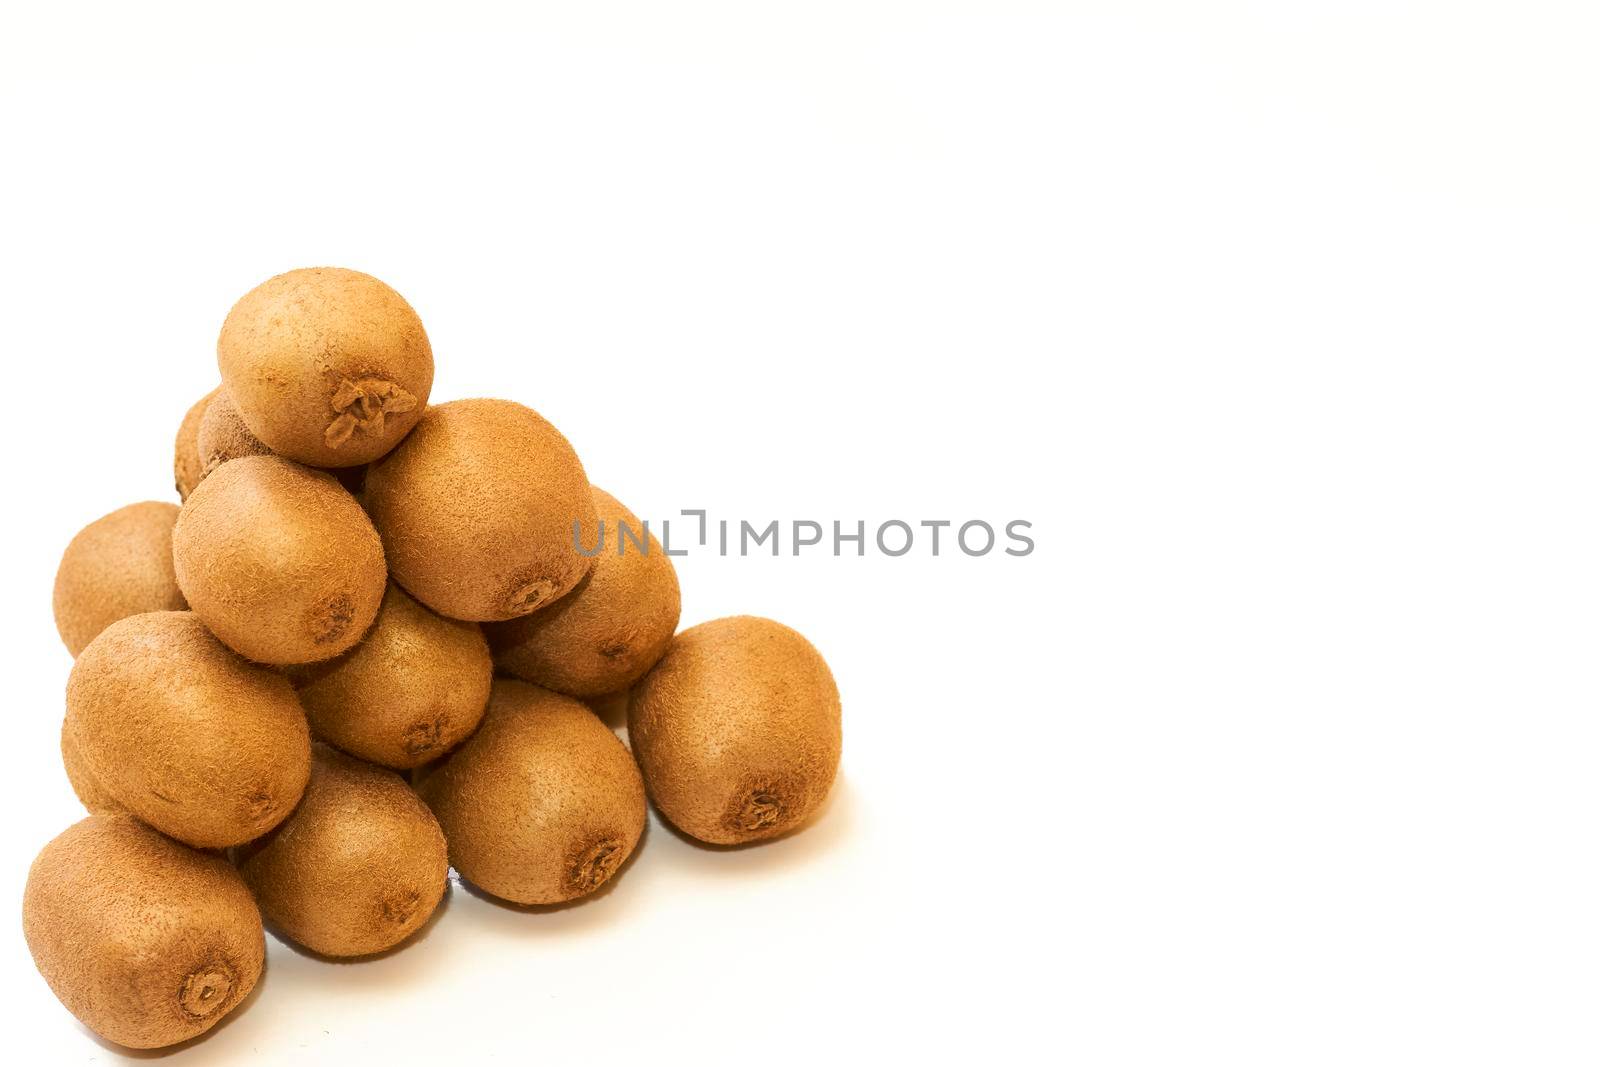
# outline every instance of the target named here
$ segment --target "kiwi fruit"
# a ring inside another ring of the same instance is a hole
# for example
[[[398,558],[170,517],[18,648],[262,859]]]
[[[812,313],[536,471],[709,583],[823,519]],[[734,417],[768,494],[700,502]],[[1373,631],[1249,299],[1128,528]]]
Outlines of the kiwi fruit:
[[[672,560],[634,514],[603,490],[591,489],[600,526],[600,549],[591,569],[571,593],[529,615],[485,627],[499,669],[527,681],[573,696],[592,697],[627,689],[660,658],[678,625],[681,596]]]
[[[64,768],[73,792],[86,809],[92,814],[111,813],[126,813],[127,809],[99,784],[87,767],[67,721],[64,717],[60,739],[60,748]]]
[[[210,402],[220,391],[220,387],[208,393],[193,404],[187,411],[178,429],[174,445],[174,481],[180,500],[185,499],[202,478],[204,465],[199,453],[198,436],[201,421]]]
[[[238,867],[269,924],[306,948],[329,957],[367,956],[391,948],[422,927],[442,898],[449,870],[445,838],[430,810],[395,772],[364,763],[322,744],[314,747],[310,779],[301,802],[290,817],[264,838],[239,850]]]
[[[206,477],[184,504],[172,535],[177,581],[192,609],[226,645],[251,660],[274,665],[300,664],[333,658],[355,645],[376,615],[387,581],[382,544],[360,505],[331,477],[277,456],[248,456],[223,464]]]
[[[462,876],[492,895],[521,904],[552,904],[580,897],[596,890],[623,864],[639,840],[646,817],[646,799],[638,769],[619,739],[579,701],[517,680],[496,679],[486,715],[477,732],[437,767],[420,777],[419,792],[438,818],[447,839],[451,863]]]
[[[426,408],[434,373],[431,347],[418,315],[397,292],[371,275],[340,268],[307,268],[281,274],[252,289],[234,305],[223,324],[218,341],[218,362],[225,389],[250,432],[274,452],[314,467],[341,467],[363,465],[385,454],[407,434]]]
[[[532,410],[510,401],[472,398],[430,407],[405,441],[368,471],[364,500],[384,543],[393,577],[414,597],[443,616],[472,621],[498,621],[525,615],[571,591],[586,574],[592,561],[575,548],[574,523],[584,547],[595,545],[597,516],[585,473],[576,453],[557,429]]]
[[[115,800],[151,826],[190,845],[205,848],[228,847],[260,836],[286,817],[300,797],[309,773],[310,743],[306,720],[289,681],[279,674],[241,659],[218,641],[193,612],[160,612],[133,616],[108,626],[78,657],[67,683],[67,726],[91,777]]]
[[[769,838],[804,824],[822,803],[835,777],[841,752],[841,708],[836,684],[824,659],[802,635],[772,620],[740,615],[704,623],[677,634],[661,659],[632,690],[628,715],[629,739],[656,807],[678,830],[707,843],[734,844]]]
[[[400,587],[390,583],[373,626],[362,643],[338,659],[290,671],[316,737],[365,760],[393,768],[410,769],[437,758],[464,740],[478,725],[488,700],[493,666],[484,636],[476,624],[443,618],[419,604]]]
[[[252,455],[269,455],[273,452],[252,433],[225,392],[218,391],[207,407],[201,420],[196,440],[197,449],[202,463],[202,479],[223,463],[230,460]]]
[[[53,608],[57,630],[70,653],[76,657],[107,625],[129,616],[153,611],[184,610],[187,605],[175,576],[172,547],[174,525],[180,512],[177,505],[161,502],[143,502],[125,506],[89,524],[70,541],[57,570],[53,593]]]
[[[249,431],[226,392],[218,390],[205,410],[196,440],[202,468],[199,481],[226,461],[246,456],[276,454]],[[362,492],[365,476],[365,465],[327,469],[323,472],[333,475],[345,489],[354,495]]]
[[[240,875],[223,858],[189,849],[127,816],[93,815],[71,826],[44,847],[29,870],[23,900],[23,929],[34,963],[62,1004],[97,1035],[123,1046],[149,1050],[197,1037],[220,1021],[245,999],[261,975],[265,947],[260,913]]]

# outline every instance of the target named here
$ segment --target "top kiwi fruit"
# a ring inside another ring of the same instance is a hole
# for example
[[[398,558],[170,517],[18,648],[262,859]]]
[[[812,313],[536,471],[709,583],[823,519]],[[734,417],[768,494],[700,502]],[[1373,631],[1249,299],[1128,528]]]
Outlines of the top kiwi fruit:
[[[74,657],[107,626],[120,619],[145,612],[185,609],[186,603],[176,579],[172,555],[172,531],[180,510],[175,504],[144,501],[124,507],[90,523],[71,540],[58,567],[53,592],[54,620],[62,640]]]
[[[251,433],[277,454],[317,467],[361,466],[385,454],[408,433],[426,407],[433,380],[433,352],[419,317],[399,293],[370,275],[346,269],[326,267],[294,270],[267,280],[242,297],[227,315],[218,340],[218,363],[226,391]]]
[[[661,813],[681,831],[708,843],[737,844],[769,838],[802,825],[819,809],[835,778],[841,751],[841,715],[838,691],[829,668],[815,648],[796,631],[766,618],[738,616],[701,624],[676,635],[662,658],[631,692],[628,720],[629,738],[651,796]]]
[[[173,553],[178,584],[192,609],[230,648],[257,662],[281,665],[308,663],[335,657],[358,642],[378,611],[387,581],[382,545],[361,506],[332,478],[276,456],[248,456],[224,464],[207,476],[184,504],[173,533]]]
[[[260,913],[239,874],[224,858],[191,850],[125,815],[95,815],[74,824],[44,847],[30,869],[23,897],[23,931],[35,964],[63,1005],[100,1037],[134,1049],[159,1048],[193,1038],[214,1026],[245,999],[261,975],[265,949]]]
[[[680,608],[679,586],[671,559],[636,516],[605,491],[591,489],[600,526],[600,544],[591,569],[574,590],[554,603],[520,618],[485,626],[498,668],[524,680],[573,696],[594,697],[627,689],[661,657],[677,626]]]
[[[299,799],[309,774],[310,740],[304,714],[286,677],[243,660],[223,646],[191,612],[160,612],[133,616],[109,626],[79,655],[67,683],[67,726],[90,775],[107,794],[151,826],[196,847],[217,848],[239,844],[263,834],[284,818]]]
[[[596,543],[597,516],[587,479],[576,453],[557,429],[532,410],[510,401],[472,398],[431,406],[406,439],[368,470],[364,501],[384,544],[393,578],[418,600],[443,616],[470,621],[497,621],[525,615],[571,591],[588,571],[591,561],[575,548],[575,536],[584,546]]]

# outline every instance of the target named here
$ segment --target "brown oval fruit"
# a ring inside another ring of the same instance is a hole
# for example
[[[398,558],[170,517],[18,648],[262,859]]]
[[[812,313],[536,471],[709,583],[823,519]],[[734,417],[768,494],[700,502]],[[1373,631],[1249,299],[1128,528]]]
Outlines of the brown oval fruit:
[[[205,411],[211,401],[220,391],[220,386],[204,396],[188,409],[177,432],[174,445],[174,481],[180,500],[185,499],[202,478],[204,465],[199,453],[198,444],[199,427]]]
[[[226,461],[252,455],[272,455],[272,451],[252,433],[225,392],[219,390],[207,406],[200,422],[196,443],[202,466],[202,479]]]
[[[196,442],[202,468],[195,484],[225,462],[247,456],[276,454],[249,430],[225,392],[219,389],[213,394],[201,420]],[[324,473],[331,474],[350,494],[359,494],[363,489],[366,467],[362,465],[325,469]]]
[[[73,792],[91,814],[126,813],[127,809],[100,785],[88,768],[69,727],[68,721],[64,717],[60,738],[60,747],[64,768]]]
[[[89,524],[70,541],[58,568],[52,593],[56,629],[74,657],[108,625],[128,616],[154,611],[185,610],[186,603],[175,576],[172,554],[173,526],[180,512],[176,504],[145,501],[121,508]]]
[[[160,612],[130,617],[108,627],[77,659],[66,687],[68,724],[85,766],[104,791],[154,828],[196,847],[225,847],[251,840],[280,823],[298,801],[309,773],[309,735],[302,710],[286,677],[242,660],[216,640],[196,616],[187,612]]]
[[[281,274],[257,286],[238,301],[225,320],[218,340],[218,362],[225,388],[250,431],[275,452],[311,466],[338,467],[362,465],[385,454],[408,433],[425,409],[434,374],[431,347],[418,315],[396,291],[370,275],[341,268],[307,268]]]
[[[265,953],[260,915],[241,877],[224,859],[192,850],[125,816],[95,815],[74,824],[44,847],[29,871],[23,902],[23,930],[36,967],[65,1007],[102,1038],[133,1048],[157,1048],[187,1040],[211,1028],[244,1000],[259,978]]]
[[[238,868],[253,892],[267,921],[293,940],[323,955],[345,957],[378,953],[402,942],[425,923],[442,898],[448,872],[445,838],[430,810],[395,772],[369,765],[326,746],[315,746],[310,782],[296,811],[272,833],[242,850]]]
[[[837,687],[824,659],[801,634],[768,619],[740,615],[697,625],[677,635],[660,661],[633,690],[629,710],[629,738],[653,800],[662,814],[683,832],[709,843],[730,844],[765,839],[801,825],[818,809],[835,778],[841,751],[841,713]]]
[[[314,733],[321,739],[363,759],[389,767],[408,769],[438,758],[465,739],[478,725],[488,700],[493,666],[485,640],[477,624],[442,618],[416,602],[397,585],[388,586],[374,625],[361,644],[340,658],[292,672]]]
[[[393,577],[423,604],[448,617],[474,621],[504,620],[526,614],[566,594],[583,578],[591,562],[574,547],[574,521],[585,546],[596,543],[596,515],[586,476],[569,442],[549,423],[527,407],[508,401],[475,398],[430,407],[408,439],[368,471],[364,501],[383,540]]]
[[[485,627],[499,669],[527,681],[574,696],[592,697],[627,689],[660,658],[677,627],[680,608],[679,586],[671,559],[634,514],[597,487],[592,492],[600,525],[600,549],[592,568],[573,591],[556,602],[520,618]]]
[[[255,662],[283,665],[313,662],[337,656],[357,643],[376,615],[387,581],[382,545],[360,505],[330,477],[276,456],[251,456],[225,463],[207,477],[184,504],[172,537],[177,580],[190,606],[225,644]]]
[[[493,895],[523,904],[551,904],[583,896],[600,887],[628,858],[643,831],[647,805],[639,772],[625,747],[585,706],[568,697],[517,681],[496,679],[485,720],[475,734],[439,766],[420,778],[419,791],[439,819],[449,845],[450,861],[461,875]]]

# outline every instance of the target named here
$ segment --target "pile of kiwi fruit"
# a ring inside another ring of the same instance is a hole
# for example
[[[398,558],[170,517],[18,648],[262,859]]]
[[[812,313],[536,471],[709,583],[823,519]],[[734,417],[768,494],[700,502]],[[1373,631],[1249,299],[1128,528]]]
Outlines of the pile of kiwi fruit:
[[[202,1035],[246,999],[263,970],[265,928],[317,956],[349,959],[395,950],[425,925],[443,898],[451,870],[483,893],[520,905],[557,905],[590,895],[618,874],[640,842],[650,804],[684,836],[718,847],[759,842],[799,829],[818,813],[838,770],[841,740],[840,697],[827,663],[802,635],[774,621],[742,615],[679,629],[680,592],[672,561],[626,506],[593,484],[568,438],[531,408],[500,398],[432,402],[433,351],[416,311],[390,286],[359,271],[319,267],[279,274],[244,295],[224,319],[217,347],[221,384],[186,410],[174,442],[177,503],[135,502],[90,523],[67,545],[53,587],[56,628],[73,657],[60,740],[67,781],[89,814],[47,844],[32,865],[24,892],[24,934],[38,969],[61,1002],[97,1035],[130,1048],[166,1047]],[[625,706],[627,745],[599,714]]]

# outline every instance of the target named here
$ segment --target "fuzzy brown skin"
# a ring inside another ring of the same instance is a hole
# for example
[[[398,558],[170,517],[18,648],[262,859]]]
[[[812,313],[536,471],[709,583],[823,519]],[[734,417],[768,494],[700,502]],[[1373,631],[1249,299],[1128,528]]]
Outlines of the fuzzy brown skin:
[[[310,741],[304,715],[287,678],[243,660],[219,643],[192,612],[163,612],[130,617],[107,628],[77,659],[67,685],[68,728],[91,775],[108,794],[148,824],[194,847],[215,848],[239,844],[265,833],[287,816],[301,796],[309,773]]]
[[[835,777],[841,752],[841,715],[838,691],[826,662],[801,634],[768,619],[740,615],[697,625],[677,635],[661,660],[632,691],[628,716],[629,740],[657,809],[680,830],[706,843],[737,844],[772,837],[804,824],[822,803]]]
[[[438,818],[449,843],[450,861],[460,874],[490,894],[521,904],[551,904],[580,897],[597,889],[623,864],[639,840],[646,817],[646,799],[638,770],[624,745],[582,704],[570,698],[518,681],[496,678],[488,711],[478,731],[458,750],[420,779],[418,790]]]
[[[92,814],[111,814],[126,813],[127,809],[99,784],[87,766],[67,721],[64,717],[60,738],[60,746],[63,764],[71,788],[84,807]]]
[[[44,847],[29,871],[23,902],[23,928],[36,966],[62,1004],[100,1037],[131,1048],[159,1048],[192,1038],[211,1028],[242,1002],[259,979],[265,954],[259,911],[240,876],[224,859],[189,849],[126,816],[94,815],[73,825]]]
[[[172,555],[172,533],[179,511],[177,505],[161,502],[143,502],[123,507],[89,524],[71,540],[58,567],[52,598],[57,630],[70,653],[76,656],[108,625],[128,616],[155,611],[184,610],[187,605],[176,579]]]
[[[226,393],[219,389],[213,393],[201,421],[195,443],[203,466],[196,484],[223,463],[247,456],[276,454],[250,431]],[[332,475],[351,495],[360,495],[364,485],[366,467],[362,466],[327,468],[323,472]]]
[[[276,456],[250,456],[225,463],[210,474],[185,502],[172,536],[176,578],[191,607],[224,643],[249,659],[275,665],[303,664],[337,657],[358,642],[377,614],[387,582],[382,544],[361,506],[330,477]]]
[[[372,629],[358,646],[341,658],[290,672],[317,737],[367,761],[406,770],[440,757],[465,739],[479,724],[488,700],[493,666],[486,642],[477,624],[446,619],[428,610],[391,582]]]
[[[196,443],[202,466],[202,479],[226,461],[252,455],[272,455],[273,451],[252,433],[225,392],[219,390],[208,405],[200,422]]]
[[[356,271],[330,267],[295,270],[269,279],[242,297],[228,314],[218,339],[218,363],[226,390],[251,433],[277,453],[318,468],[365,465],[390,451],[410,430],[425,410],[433,378],[433,353],[419,317],[399,294],[376,278]]]
[[[364,502],[383,539],[393,577],[413,596],[441,615],[471,621],[499,621],[527,614],[569,592],[585,576],[592,561],[574,548],[573,523],[579,521],[583,545],[594,545],[597,533],[594,503],[582,465],[567,440],[536,412],[510,401],[473,398],[430,407],[411,435],[385,459],[369,468]]]
[[[314,746],[311,777],[304,796],[294,813],[271,834],[240,851],[239,869],[269,923],[296,942],[323,955],[342,957],[369,955],[395,946],[424,925],[442,898],[448,873],[446,842],[434,815],[397,773],[362,762],[326,746]]]
[[[647,535],[639,519],[610,495],[595,487],[592,493],[604,537],[591,570],[571,593],[530,615],[485,627],[498,666],[503,671],[530,682],[573,696],[592,697],[627,689],[661,657],[676,630],[680,611],[680,591],[673,564],[653,535]],[[643,550],[631,537],[646,541]],[[622,534],[624,523],[631,534]]]
[[[177,432],[174,444],[174,477],[175,487],[181,500],[185,499],[203,477],[204,463],[199,453],[198,438],[201,421],[212,399],[220,393],[220,386],[198,400],[187,411]]]

